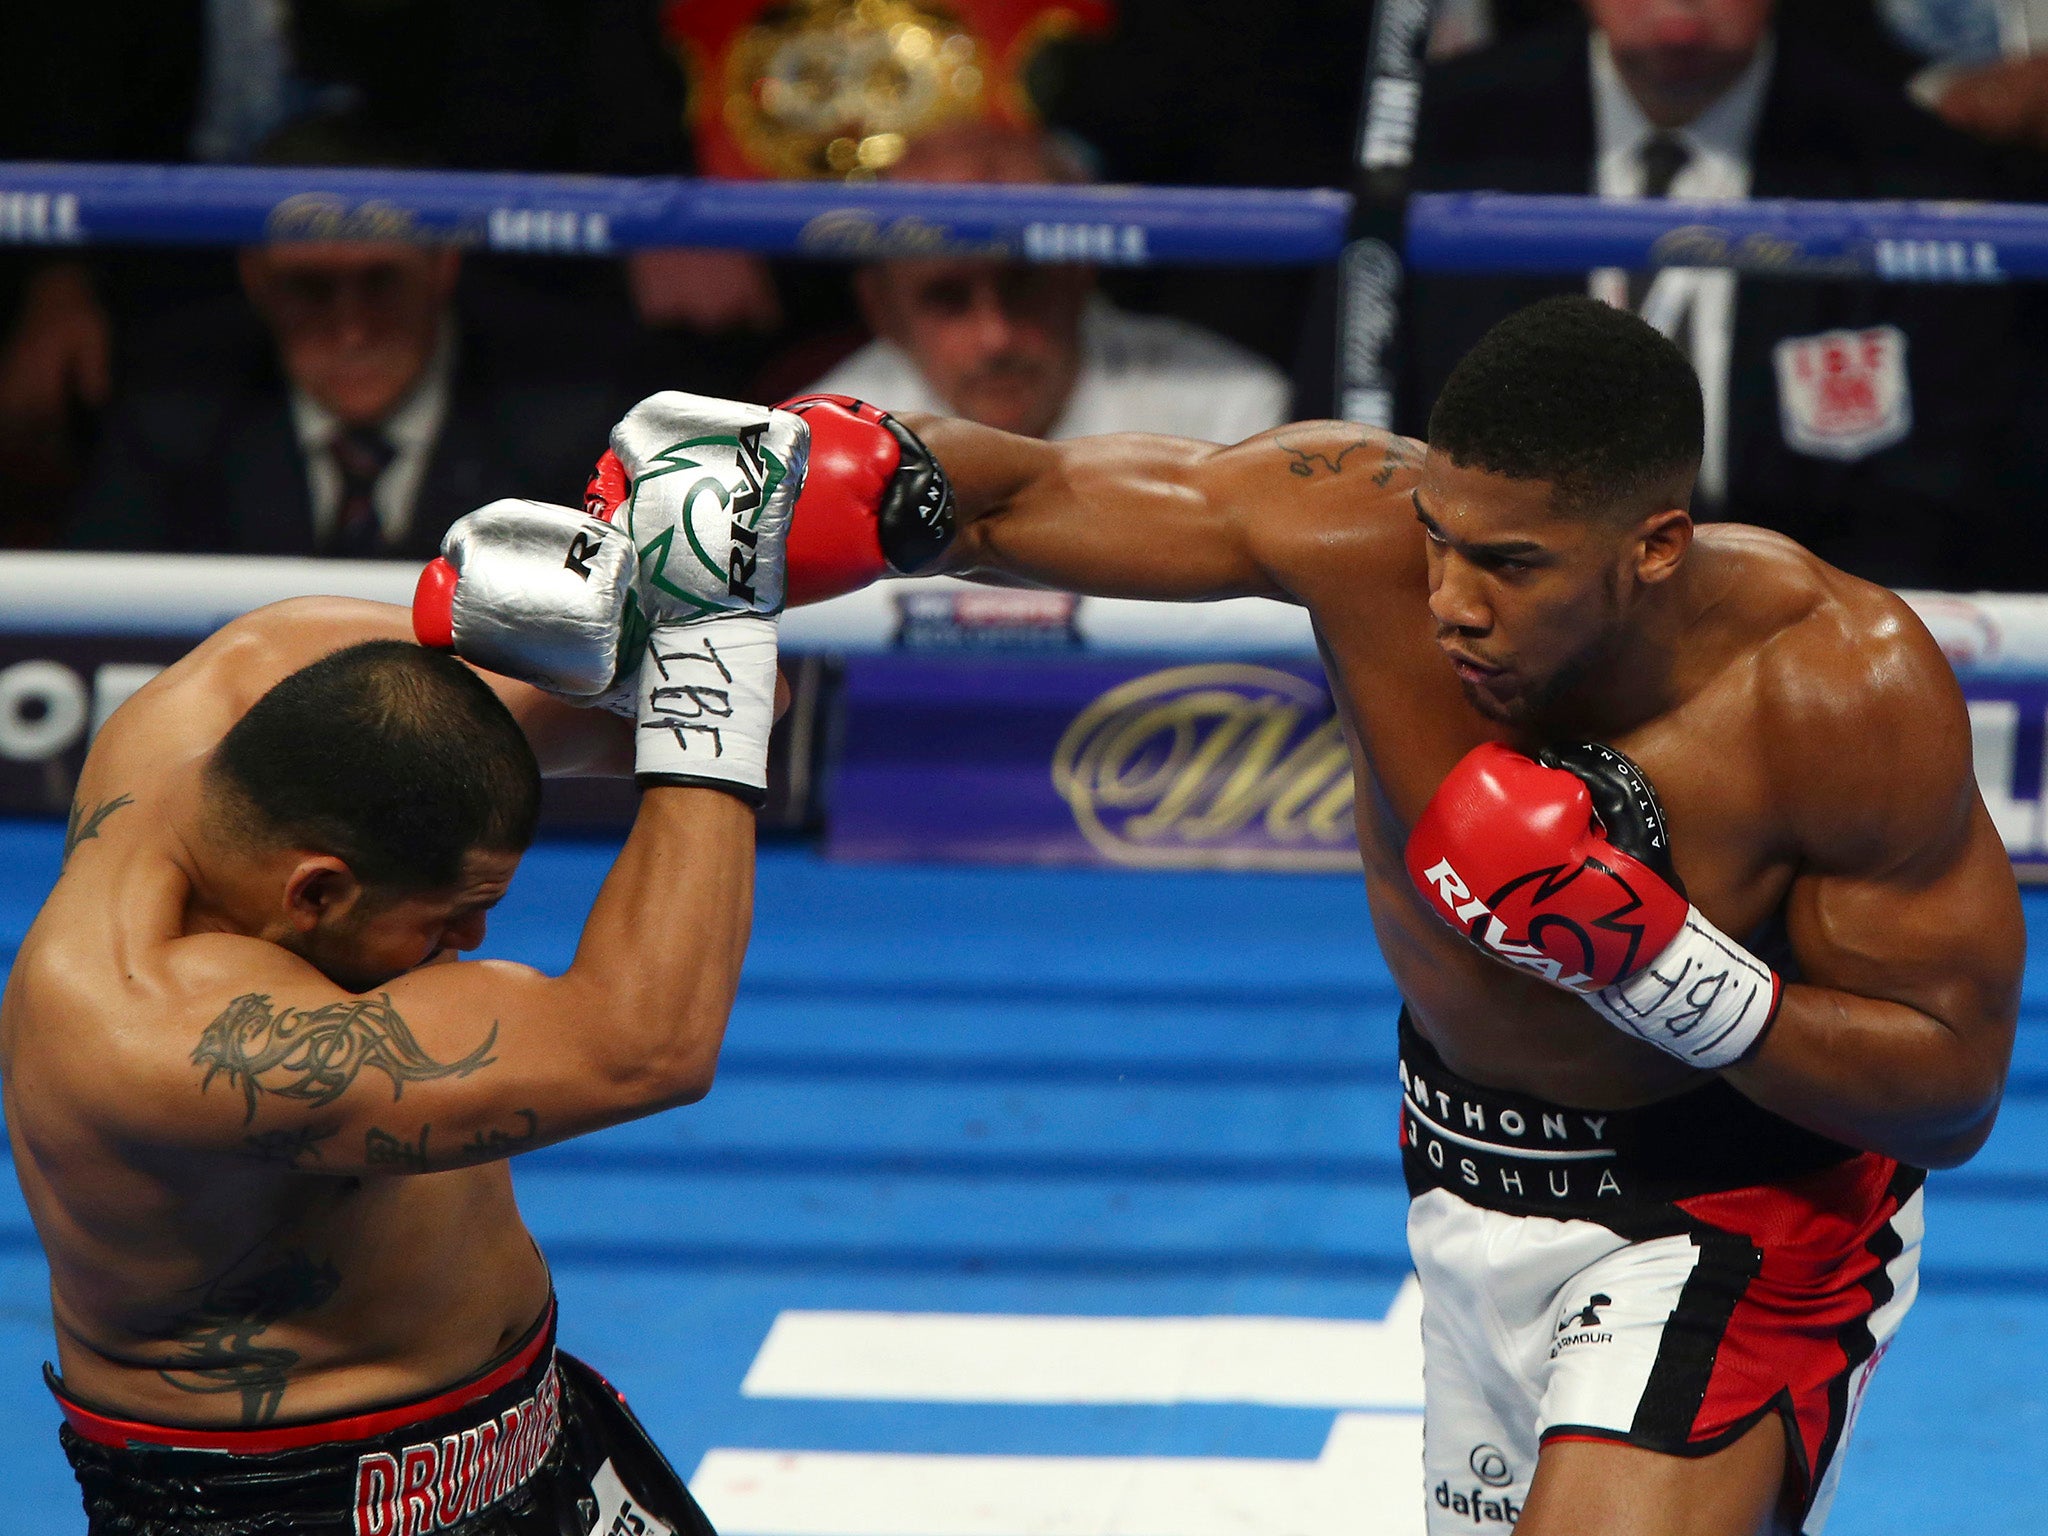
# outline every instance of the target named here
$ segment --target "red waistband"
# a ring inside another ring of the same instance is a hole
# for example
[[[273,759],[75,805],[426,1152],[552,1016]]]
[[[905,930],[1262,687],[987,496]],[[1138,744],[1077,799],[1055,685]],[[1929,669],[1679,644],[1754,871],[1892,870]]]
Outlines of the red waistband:
[[[179,1449],[258,1455],[379,1437],[417,1423],[450,1414],[519,1380],[553,1353],[556,1308],[552,1296],[543,1315],[511,1352],[476,1375],[431,1396],[383,1408],[318,1421],[253,1429],[216,1429],[167,1426],[119,1418],[90,1409],[65,1395],[54,1380],[49,1384],[72,1431],[90,1441],[117,1449],[133,1444]]]

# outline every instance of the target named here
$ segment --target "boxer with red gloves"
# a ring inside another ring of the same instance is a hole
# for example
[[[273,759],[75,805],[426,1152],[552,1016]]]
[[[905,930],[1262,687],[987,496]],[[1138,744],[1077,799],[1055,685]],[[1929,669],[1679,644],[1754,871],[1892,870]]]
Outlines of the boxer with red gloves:
[[[941,566],[1096,594],[1192,601],[1259,595],[1309,610],[1353,756],[1359,842],[1376,935],[1400,990],[1401,1154],[1412,1197],[1407,1230],[1425,1298],[1425,1509],[1432,1536],[1512,1527],[1523,1536],[1730,1536],[1823,1526],[1855,1405],[1915,1293],[1923,1168],[1967,1159],[1990,1133],[2011,1048],[2024,937],[2010,862],[1973,783],[1968,717],[1947,662],[1907,605],[1762,530],[1693,524],[1688,507],[1704,441],[1701,394],[1685,356],[1637,317],[1584,299],[1555,299],[1503,321],[1468,354],[1438,397],[1427,447],[1346,423],[1300,423],[1228,448],[1148,436],[1036,442],[960,421],[908,421],[953,485],[959,531]]]

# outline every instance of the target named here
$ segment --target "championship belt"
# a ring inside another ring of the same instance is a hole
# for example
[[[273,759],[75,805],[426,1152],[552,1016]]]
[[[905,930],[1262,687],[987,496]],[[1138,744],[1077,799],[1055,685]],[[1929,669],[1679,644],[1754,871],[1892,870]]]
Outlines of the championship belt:
[[[1050,40],[1105,31],[1115,16],[1113,0],[664,0],[663,29],[680,52],[690,83],[690,123],[703,175],[737,178],[872,178],[897,162],[911,137],[954,122],[979,120],[1019,127],[1034,126],[1038,118],[1022,80],[1034,56]]]

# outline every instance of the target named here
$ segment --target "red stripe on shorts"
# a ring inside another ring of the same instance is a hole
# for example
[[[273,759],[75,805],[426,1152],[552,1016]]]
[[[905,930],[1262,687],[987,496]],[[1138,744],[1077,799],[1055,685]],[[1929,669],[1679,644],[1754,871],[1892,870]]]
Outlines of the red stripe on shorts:
[[[1847,1374],[1869,1356],[1869,1333],[1862,1325],[1890,1293],[1889,1284],[1876,1274],[1891,1254],[1881,1235],[1902,1204],[1892,1185],[1899,1170],[1896,1161],[1867,1152],[1835,1167],[1782,1184],[1706,1194],[1676,1203],[1690,1215],[1714,1227],[1746,1236],[1762,1254],[1760,1269],[1735,1303],[1689,1435],[1695,1444],[1720,1438],[1784,1393],[1789,1394],[1809,1488],[1834,1446]]]

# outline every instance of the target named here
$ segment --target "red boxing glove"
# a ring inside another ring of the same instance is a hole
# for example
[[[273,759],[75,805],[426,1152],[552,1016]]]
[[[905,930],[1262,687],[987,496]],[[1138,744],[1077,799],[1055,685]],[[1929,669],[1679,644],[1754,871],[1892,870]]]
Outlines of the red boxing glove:
[[[955,529],[954,502],[946,475],[920,440],[890,414],[849,396],[812,395],[785,400],[776,407],[804,417],[810,432],[808,466],[786,539],[786,606],[801,606],[860,589],[885,576],[913,574],[930,566],[950,547]],[[610,521],[632,493],[632,481],[614,452],[606,450],[584,492],[588,514]]]
[[[1691,904],[1671,864],[1662,811],[1646,778],[1628,757],[1596,742],[1562,746],[1532,758],[1495,742],[1469,752],[1444,781],[1412,831],[1405,854],[1410,878],[1433,911],[1490,955],[1582,996],[1610,1022],[1696,1067],[1719,1068],[1740,1060],[1757,1046],[1776,1013],[1782,983],[1768,966],[1723,934]]]
[[[1568,990],[1590,992],[1633,975],[1664,948],[1683,926],[1688,901],[1671,876],[1660,873],[1610,841],[1594,812],[1592,796],[1582,779],[1495,742],[1473,749],[1448,775],[1411,833],[1405,857],[1411,878],[1436,913],[1494,956]]]
[[[887,574],[913,574],[934,564],[951,544],[956,529],[953,496],[944,472],[922,442],[890,414],[846,395],[809,395],[780,402],[778,408],[803,416],[811,432],[809,464],[786,541],[788,604],[793,607],[856,590]]]

